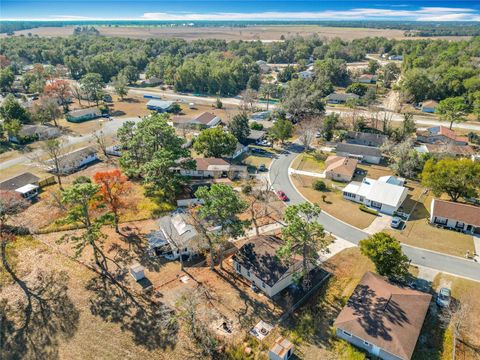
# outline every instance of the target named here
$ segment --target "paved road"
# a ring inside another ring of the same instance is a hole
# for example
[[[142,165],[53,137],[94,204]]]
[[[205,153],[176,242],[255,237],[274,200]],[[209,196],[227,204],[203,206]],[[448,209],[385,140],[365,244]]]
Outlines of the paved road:
[[[480,281],[480,264],[473,261],[434,252],[402,244],[403,251],[411,260],[413,264],[428,267],[440,271]],[[278,156],[272,163],[270,169],[270,180],[274,189],[281,189],[286,193],[290,200],[290,204],[297,204],[306,201],[298,192],[292,184],[288,174],[288,169],[291,163],[301,150],[299,146],[294,146],[286,153]],[[369,236],[366,232],[345,223],[331,216],[326,213],[322,212],[319,218],[319,222],[323,225],[326,231],[331,232],[341,238],[356,244],[361,240]]]
[[[0,170],[5,169],[17,165],[30,164],[43,155],[43,151],[40,149],[38,149],[22,155],[19,155],[12,159],[0,162]],[[140,118],[114,118],[110,121],[103,120],[102,124],[98,131],[102,131],[106,136],[116,133],[119,128],[127,121],[132,121],[136,122],[140,120]],[[64,142],[64,148],[65,148],[81,143],[86,143],[91,141],[95,138],[93,134],[86,134],[88,135],[76,136],[69,135],[63,136]],[[100,121],[98,120],[91,120],[94,121]]]
[[[188,102],[212,104],[216,103],[216,97],[200,96],[177,94],[171,91],[166,91],[155,89],[148,89],[129,88],[129,93],[138,95],[142,95],[146,93],[157,94],[168,100],[178,100]],[[438,120],[431,116],[414,115],[415,124],[426,127],[429,126],[446,125],[446,123]],[[388,111],[382,111],[375,114],[378,119],[386,118],[396,122],[401,122],[405,119],[402,114],[395,113]],[[327,106],[326,114],[337,113],[344,116],[348,115],[353,111],[350,109]],[[454,124],[454,128],[469,130],[476,130],[480,131],[480,124],[464,123],[457,124]],[[222,103],[237,106],[241,104],[241,99],[235,98],[220,98]],[[372,116],[372,112],[357,110],[356,112],[357,116]],[[264,109],[266,108],[266,103],[258,103],[257,106]],[[270,104],[269,109],[276,109],[276,104]]]

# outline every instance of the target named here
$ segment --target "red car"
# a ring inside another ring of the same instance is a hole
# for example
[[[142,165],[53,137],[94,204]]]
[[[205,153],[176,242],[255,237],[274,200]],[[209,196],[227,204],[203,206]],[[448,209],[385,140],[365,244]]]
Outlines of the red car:
[[[289,200],[288,196],[282,191],[280,190],[276,192],[278,198],[282,201],[289,201]]]

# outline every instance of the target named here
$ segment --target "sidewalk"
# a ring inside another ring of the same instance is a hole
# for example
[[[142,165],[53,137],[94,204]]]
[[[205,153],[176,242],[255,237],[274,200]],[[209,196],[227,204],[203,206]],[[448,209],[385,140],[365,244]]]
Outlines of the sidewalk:
[[[474,245],[476,256],[474,256],[474,259],[480,262],[480,235],[473,235],[473,239]]]
[[[325,174],[323,173],[318,173],[305,171],[289,168],[288,171],[289,175],[292,174],[296,174],[301,175],[314,177],[321,178],[325,178]]]
[[[321,262],[325,262],[327,260],[345,249],[353,247],[357,246],[356,245],[348,241],[331,234],[333,236],[337,239],[333,242],[327,247],[328,251],[327,253],[323,253],[319,254],[319,259]]]

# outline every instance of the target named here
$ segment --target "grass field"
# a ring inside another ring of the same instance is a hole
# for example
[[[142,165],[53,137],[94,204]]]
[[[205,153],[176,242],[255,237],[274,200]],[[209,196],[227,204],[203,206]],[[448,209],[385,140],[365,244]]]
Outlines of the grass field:
[[[353,28],[333,27],[326,27],[315,25],[269,25],[267,26],[249,26],[245,28],[229,27],[128,27],[106,27],[96,26],[99,31],[101,36],[136,38],[142,39],[149,38],[180,38],[188,40],[204,39],[243,40],[249,41],[258,40],[280,40],[282,35],[287,38],[298,36],[310,36],[316,33],[319,37],[330,39],[339,37],[344,40],[349,40],[367,37],[374,37],[379,36],[394,39],[402,39],[406,38],[403,30],[387,29]],[[28,34],[51,37],[59,36],[62,37],[68,36],[73,34],[74,26],[67,26],[63,27],[45,27],[23,30],[15,32],[16,35],[23,35],[27,36]],[[452,36],[443,38],[453,40],[465,39],[467,37],[458,37]]]

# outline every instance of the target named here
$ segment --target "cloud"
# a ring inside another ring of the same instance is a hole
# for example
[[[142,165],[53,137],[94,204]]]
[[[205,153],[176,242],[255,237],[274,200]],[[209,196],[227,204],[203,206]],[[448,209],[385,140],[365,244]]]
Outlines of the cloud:
[[[315,12],[283,12],[229,13],[223,12],[201,13],[177,12],[153,12],[144,13],[142,18],[146,20],[160,20],[171,21],[178,20],[189,21],[216,20],[220,21],[247,20],[365,20],[369,19],[384,20],[395,20],[432,21],[480,21],[480,13],[473,9],[465,8],[427,7],[423,7],[416,10],[398,9],[399,8],[385,9],[359,8],[340,11],[331,10]]]

